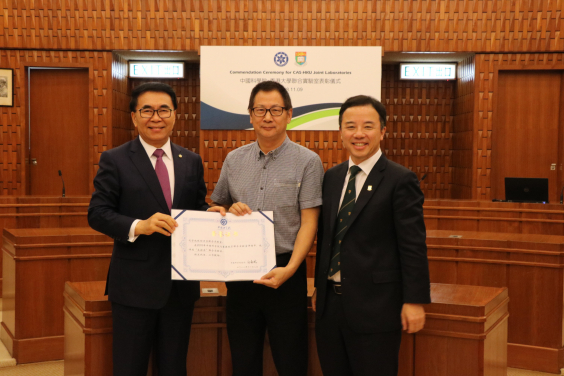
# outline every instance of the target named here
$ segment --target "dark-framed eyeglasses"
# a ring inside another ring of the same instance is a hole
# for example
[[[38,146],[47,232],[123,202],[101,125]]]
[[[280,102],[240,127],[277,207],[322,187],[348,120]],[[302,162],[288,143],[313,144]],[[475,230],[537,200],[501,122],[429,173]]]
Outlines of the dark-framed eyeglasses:
[[[270,112],[271,116],[276,117],[281,116],[286,108],[278,106],[275,106],[268,109],[261,107],[256,107],[252,108],[252,112],[255,116],[260,117],[265,117],[267,112]]]
[[[155,111],[161,119],[170,118],[173,110],[169,108],[161,108],[156,110],[149,108],[143,108],[139,110],[138,110],[141,118],[153,118]]]

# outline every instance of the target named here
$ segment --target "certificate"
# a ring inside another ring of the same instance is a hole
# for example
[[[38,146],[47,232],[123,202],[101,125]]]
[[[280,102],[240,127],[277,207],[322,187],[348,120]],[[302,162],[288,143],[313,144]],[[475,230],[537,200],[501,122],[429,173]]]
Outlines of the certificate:
[[[249,215],[237,216],[229,213],[224,217],[216,212],[208,212],[172,209],[172,215],[179,225],[172,234],[172,280],[231,281],[257,280],[276,266],[273,211],[255,212]]]

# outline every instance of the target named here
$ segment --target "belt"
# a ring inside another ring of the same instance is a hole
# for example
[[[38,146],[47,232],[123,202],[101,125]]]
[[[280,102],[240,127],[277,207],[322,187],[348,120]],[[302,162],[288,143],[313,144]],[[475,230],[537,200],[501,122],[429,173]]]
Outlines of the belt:
[[[328,284],[331,290],[333,290],[334,293],[340,295],[342,294],[342,285],[339,281],[339,283],[332,281],[328,281]]]

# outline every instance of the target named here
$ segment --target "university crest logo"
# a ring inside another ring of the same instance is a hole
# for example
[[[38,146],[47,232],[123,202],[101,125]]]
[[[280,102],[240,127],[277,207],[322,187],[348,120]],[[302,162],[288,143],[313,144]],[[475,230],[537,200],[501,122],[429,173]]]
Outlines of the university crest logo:
[[[306,52],[296,52],[295,55],[295,59],[297,64],[300,65],[304,65],[306,62]]]

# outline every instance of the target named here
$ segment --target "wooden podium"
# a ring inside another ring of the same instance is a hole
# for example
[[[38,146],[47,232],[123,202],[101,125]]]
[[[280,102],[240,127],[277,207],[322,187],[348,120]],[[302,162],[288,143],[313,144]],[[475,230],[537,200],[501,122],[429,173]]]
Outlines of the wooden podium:
[[[24,363],[63,359],[64,332],[62,306],[65,281],[82,281],[105,280],[114,242],[108,237],[88,228],[41,228],[37,229],[3,229],[3,288],[2,325],[0,329],[0,338],[6,347],[19,364]]]
[[[508,366],[546,372],[559,373],[564,366],[564,327],[563,323],[564,311],[564,236],[553,235],[504,233],[448,230],[427,230],[428,253],[431,281],[450,284],[508,287],[511,300],[509,304]]]
[[[508,290],[504,288],[432,284],[432,303],[426,307],[428,313],[426,328],[415,335],[404,335],[400,352],[400,376],[505,376],[507,371],[507,320]],[[64,295],[65,333],[65,376],[112,376],[112,332],[111,305],[103,294],[105,282],[66,282]],[[225,287],[223,283],[202,282],[202,289],[217,288],[219,293],[203,294],[195,308],[187,365],[189,374],[205,376],[231,376],[231,361],[225,323]],[[309,358],[308,376],[322,376],[316,351],[314,331],[315,319],[310,307]],[[267,341],[265,349],[264,376],[276,375]],[[312,280],[307,291],[310,297],[313,291]],[[151,369],[149,375],[156,375]]]

